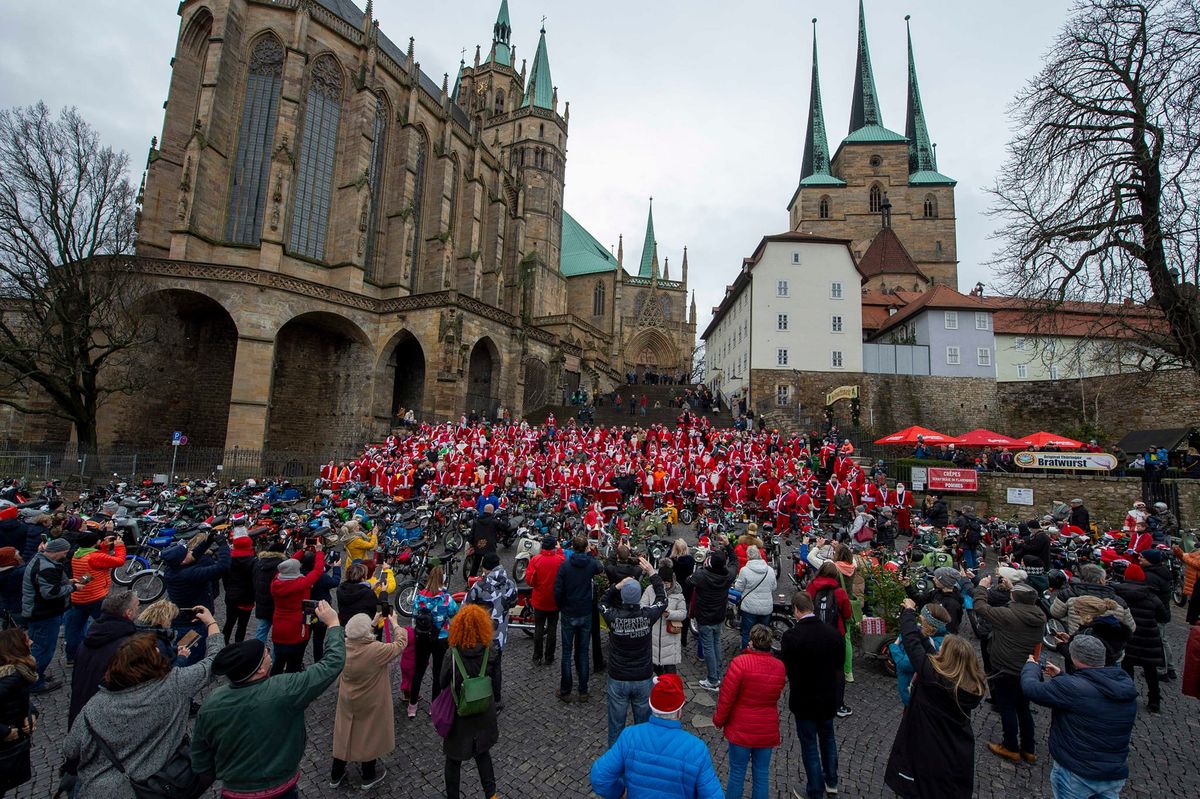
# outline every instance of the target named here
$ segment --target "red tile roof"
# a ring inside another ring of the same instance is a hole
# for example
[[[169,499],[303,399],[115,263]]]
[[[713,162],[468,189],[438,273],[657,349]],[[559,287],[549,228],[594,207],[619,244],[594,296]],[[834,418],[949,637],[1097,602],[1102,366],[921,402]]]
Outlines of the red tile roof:
[[[991,310],[979,297],[964,295],[945,285],[939,283],[909,302],[895,314],[890,316],[886,322],[878,328],[880,332],[898,325],[925,309],[966,310]]]
[[[918,276],[928,282],[928,279],[915,263],[892,228],[886,227],[880,230],[874,238],[858,264],[859,270],[862,274],[864,282],[868,279],[880,275],[905,274]]]

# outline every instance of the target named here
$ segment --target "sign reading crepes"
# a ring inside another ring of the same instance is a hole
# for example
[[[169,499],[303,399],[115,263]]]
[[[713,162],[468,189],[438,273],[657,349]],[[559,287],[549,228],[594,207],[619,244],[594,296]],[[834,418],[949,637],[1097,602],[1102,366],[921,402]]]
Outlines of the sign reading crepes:
[[[1078,453],[1056,452],[1022,451],[1014,455],[1013,460],[1017,466],[1030,469],[1109,471],[1117,466],[1116,456],[1106,453]]]
[[[978,492],[978,473],[972,469],[954,469],[929,467],[928,472],[928,480],[927,491],[945,491]]]
[[[849,385],[836,388],[826,394],[826,405],[832,405],[839,400],[846,399],[854,399],[858,397],[860,388],[856,385]]]

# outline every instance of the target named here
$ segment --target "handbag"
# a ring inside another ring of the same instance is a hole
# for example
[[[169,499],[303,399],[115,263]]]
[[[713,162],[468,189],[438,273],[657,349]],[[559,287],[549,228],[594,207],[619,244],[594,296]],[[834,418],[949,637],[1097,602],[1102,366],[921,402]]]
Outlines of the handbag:
[[[441,691],[431,705],[430,711],[435,732],[442,738],[448,737],[456,717],[456,709],[451,685]],[[452,681],[453,679],[453,665],[452,667]]]
[[[674,635],[681,634],[683,630],[683,622],[676,620],[666,620],[666,633]]]
[[[128,781],[137,799],[197,799],[205,793],[215,780],[215,775],[197,773],[192,770],[189,738],[185,735],[176,750],[159,772],[144,780],[136,780],[129,776],[113,749],[94,731],[85,714],[83,720],[90,737],[97,745],[103,755]]]

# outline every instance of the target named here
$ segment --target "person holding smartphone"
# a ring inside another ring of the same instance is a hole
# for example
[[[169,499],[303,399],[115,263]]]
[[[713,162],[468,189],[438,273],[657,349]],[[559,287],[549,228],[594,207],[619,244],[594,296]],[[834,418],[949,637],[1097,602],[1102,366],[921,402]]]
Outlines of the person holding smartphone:
[[[89,624],[100,616],[102,603],[112,585],[112,570],[125,564],[126,552],[125,545],[116,535],[109,533],[102,539],[94,532],[89,531],[80,536],[77,547],[71,559],[71,572],[80,582],[79,588],[71,594],[71,606],[64,619],[65,658],[68,665],[73,665],[77,651]]]

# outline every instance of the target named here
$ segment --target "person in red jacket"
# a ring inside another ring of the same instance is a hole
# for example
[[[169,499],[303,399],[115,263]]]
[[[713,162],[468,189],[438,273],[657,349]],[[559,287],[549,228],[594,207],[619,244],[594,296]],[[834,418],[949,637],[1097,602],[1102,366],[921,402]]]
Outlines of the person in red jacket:
[[[852,646],[848,632],[852,611],[849,596],[840,584],[836,567],[833,561],[827,561],[821,565],[816,578],[807,585],[807,591],[814,605],[814,612],[818,619],[836,628],[843,637],[846,647]],[[839,688],[837,717],[842,718],[850,716],[853,712],[844,702],[844,682]]]
[[[123,565],[126,557],[126,549],[119,536],[109,534],[101,542],[96,533],[89,532],[81,536],[71,562],[71,574],[82,583],[70,596],[71,606],[64,620],[65,657],[68,665],[73,664],[79,646],[82,641],[89,623],[100,616],[102,604],[110,589],[112,570]]]
[[[565,556],[554,535],[547,535],[543,540],[539,554],[533,557],[526,572],[525,581],[532,589],[530,601],[534,610],[535,623],[533,649],[533,664],[551,666],[554,661],[559,612],[554,596],[554,586],[559,569],[565,561]]]
[[[773,749],[780,744],[778,703],[787,680],[785,665],[770,652],[774,636],[766,625],[755,625],[750,632],[750,647],[732,660],[721,683],[717,706],[713,716],[714,726],[724,729],[724,735],[729,744],[729,778],[726,790],[726,797],[741,797],[748,765],[752,774],[752,798],[767,797],[770,783],[770,762]]]
[[[303,574],[299,557],[283,560],[278,567],[275,578],[271,584],[271,594],[275,604],[272,620],[271,634],[274,650],[274,661],[271,672],[272,676],[288,672],[298,672],[303,670],[303,655],[310,632],[304,618],[303,601],[309,598],[312,587],[324,573],[324,561],[323,546],[319,541],[315,546],[315,558],[313,568],[307,575]]]

